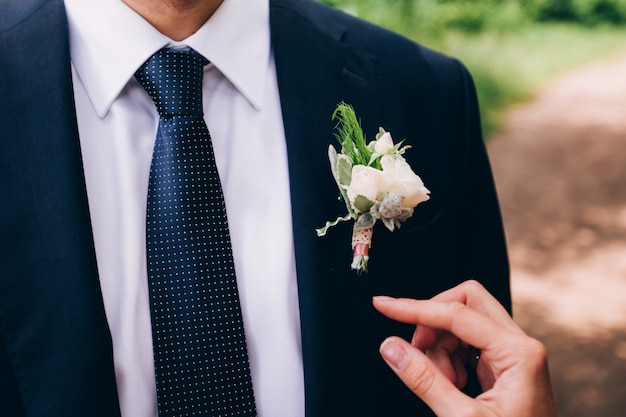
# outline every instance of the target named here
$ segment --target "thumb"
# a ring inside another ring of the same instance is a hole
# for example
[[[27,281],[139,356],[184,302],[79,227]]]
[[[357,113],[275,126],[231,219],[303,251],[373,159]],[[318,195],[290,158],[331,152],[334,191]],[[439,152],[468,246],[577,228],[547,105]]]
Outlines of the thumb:
[[[481,415],[477,409],[480,404],[457,389],[449,380],[425,354],[401,338],[395,337],[389,337],[380,346],[380,354],[390,367],[413,393],[422,399],[435,413],[439,417],[453,417],[459,415],[459,409],[469,413],[467,415]]]

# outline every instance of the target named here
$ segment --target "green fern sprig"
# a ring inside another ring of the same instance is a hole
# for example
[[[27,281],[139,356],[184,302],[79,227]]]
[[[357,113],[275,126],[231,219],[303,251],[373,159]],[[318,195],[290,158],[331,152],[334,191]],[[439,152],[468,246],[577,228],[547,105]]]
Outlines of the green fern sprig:
[[[332,116],[333,120],[338,120],[336,127],[337,132],[335,136],[341,145],[342,149],[342,153],[351,159],[353,165],[370,165],[371,159],[373,152],[368,148],[365,136],[355,112],[354,108],[342,101],[338,105]]]

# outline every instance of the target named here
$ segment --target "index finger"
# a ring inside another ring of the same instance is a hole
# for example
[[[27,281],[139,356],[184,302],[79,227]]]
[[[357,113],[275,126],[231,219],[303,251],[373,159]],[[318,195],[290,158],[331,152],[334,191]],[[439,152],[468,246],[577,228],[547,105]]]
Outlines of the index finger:
[[[375,308],[388,317],[401,322],[437,329],[447,330],[462,340],[480,349],[486,349],[492,340],[501,340],[505,334],[518,334],[508,327],[489,317],[459,302],[436,301],[432,300],[396,299],[388,297],[374,297],[373,301]]]
[[[508,312],[497,299],[492,296],[478,281],[472,280],[468,280],[456,286],[433,297],[431,300],[436,301],[459,302],[491,318],[512,330],[521,332],[520,328],[512,319]]]

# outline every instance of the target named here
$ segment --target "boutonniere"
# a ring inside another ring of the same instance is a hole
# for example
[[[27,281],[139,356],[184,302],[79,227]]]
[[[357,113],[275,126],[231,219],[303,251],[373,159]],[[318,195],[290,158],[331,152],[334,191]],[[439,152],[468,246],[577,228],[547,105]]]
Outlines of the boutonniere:
[[[354,220],[352,240],[353,258],[351,268],[359,273],[366,272],[374,225],[379,219],[391,232],[400,227],[402,223],[412,216],[414,208],[420,203],[428,200],[430,192],[402,156],[411,146],[403,146],[403,141],[395,145],[390,133],[381,128],[375,138],[368,143],[352,106],[341,102],[331,117],[338,121],[335,135],[341,146],[341,152],[337,153],[335,146],[329,145],[328,154],[332,173],[348,210],[348,214],[333,221],[328,221],[324,227],[316,230],[318,236],[324,236],[330,227],[344,221]]]

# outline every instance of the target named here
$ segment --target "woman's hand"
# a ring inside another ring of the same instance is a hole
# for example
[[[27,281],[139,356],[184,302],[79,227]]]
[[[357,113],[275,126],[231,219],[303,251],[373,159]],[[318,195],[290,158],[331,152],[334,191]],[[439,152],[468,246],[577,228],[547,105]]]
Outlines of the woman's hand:
[[[468,281],[429,300],[396,299],[387,297],[373,297],[374,307],[387,317],[403,322],[417,325],[411,344],[398,337],[389,337],[380,346],[381,355],[406,385],[430,407],[438,417],[478,416],[509,417],[556,417],[556,412],[549,377],[545,347],[538,341],[526,335],[515,323],[504,308],[476,281]],[[474,365],[483,390],[482,394],[474,399],[459,391],[467,382],[466,363]]]

